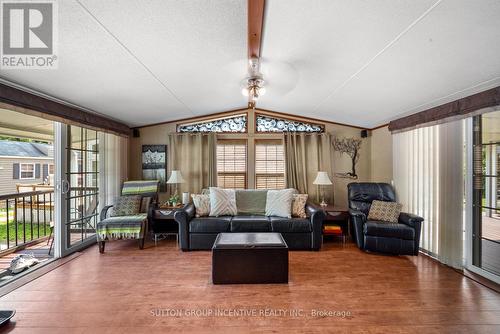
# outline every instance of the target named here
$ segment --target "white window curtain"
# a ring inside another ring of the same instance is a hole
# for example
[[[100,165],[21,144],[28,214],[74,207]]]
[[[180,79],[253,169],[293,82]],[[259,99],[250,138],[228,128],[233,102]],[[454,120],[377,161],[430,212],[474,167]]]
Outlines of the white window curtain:
[[[113,204],[118,196],[120,196],[122,182],[127,179],[128,169],[128,139],[117,135],[106,133],[100,133],[100,157],[102,162],[100,166],[101,170],[101,182],[99,188],[99,207],[101,208],[107,205]]]
[[[422,216],[425,220],[422,225],[420,248],[443,263],[459,269],[463,266],[463,251],[464,229],[463,219],[464,201],[464,135],[464,121],[460,120],[452,122],[416,129],[395,134],[393,138],[393,172],[394,184],[399,202],[403,204],[403,210]]]

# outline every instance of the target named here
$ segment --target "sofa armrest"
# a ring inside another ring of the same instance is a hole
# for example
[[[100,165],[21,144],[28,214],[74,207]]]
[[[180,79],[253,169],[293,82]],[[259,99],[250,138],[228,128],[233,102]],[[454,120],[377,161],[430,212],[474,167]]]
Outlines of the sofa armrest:
[[[367,219],[366,214],[358,210],[349,209],[349,213],[351,220],[352,226],[353,236],[359,248],[362,249],[364,248],[364,241],[363,226]]]
[[[178,223],[179,227],[179,236],[180,248],[184,251],[189,250],[189,223],[195,215],[195,209],[194,204],[190,203],[183,208],[178,210],[174,214],[174,220]]]
[[[413,214],[401,212],[399,218],[399,223],[401,223],[411,227],[414,228],[415,232],[414,249],[414,255],[418,255],[419,249],[419,244],[421,231],[421,227],[422,223],[425,219],[421,217]]]
[[[322,235],[323,221],[325,217],[325,213],[324,213],[323,209],[317,207],[310,204],[306,204],[305,210],[311,222],[312,226],[312,232],[313,230],[312,237],[313,237],[312,242],[312,248],[315,250],[319,250],[322,245]]]
[[[113,205],[109,205],[105,206],[101,211],[100,216],[100,221],[102,221],[107,218],[108,212],[109,209],[113,207]]]

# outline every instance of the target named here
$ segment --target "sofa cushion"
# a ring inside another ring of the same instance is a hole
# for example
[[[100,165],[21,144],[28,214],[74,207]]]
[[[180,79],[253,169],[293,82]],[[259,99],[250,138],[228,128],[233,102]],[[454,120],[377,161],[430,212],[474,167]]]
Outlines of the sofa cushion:
[[[229,232],[230,228],[231,217],[198,217],[200,218],[195,218],[190,221],[189,226],[189,231],[195,233],[214,233]]]
[[[236,203],[238,215],[265,215],[266,203],[267,194],[267,190],[260,190],[248,189],[246,190],[236,190]]]
[[[415,236],[415,230],[412,228],[404,224],[383,222],[379,221],[368,221],[364,224],[363,231],[365,235],[384,237],[394,238],[398,238],[406,240],[413,240]]]
[[[286,233],[298,233],[311,232],[312,228],[311,223],[309,219],[298,218],[294,218],[288,219],[290,218],[274,217],[269,217],[271,224],[273,232]]]
[[[231,232],[271,232],[271,224],[267,216],[258,216],[254,215],[252,216],[234,216],[231,221]]]

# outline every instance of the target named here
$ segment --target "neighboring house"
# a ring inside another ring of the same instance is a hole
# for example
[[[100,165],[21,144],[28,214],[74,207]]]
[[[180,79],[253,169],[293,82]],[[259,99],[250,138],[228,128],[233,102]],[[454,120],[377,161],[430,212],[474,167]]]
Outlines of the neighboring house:
[[[16,184],[41,184],[48,179],[49,174],[54,174],[53,145],[35,143],[0,140],[0,195],[16,193],[17,191]]]

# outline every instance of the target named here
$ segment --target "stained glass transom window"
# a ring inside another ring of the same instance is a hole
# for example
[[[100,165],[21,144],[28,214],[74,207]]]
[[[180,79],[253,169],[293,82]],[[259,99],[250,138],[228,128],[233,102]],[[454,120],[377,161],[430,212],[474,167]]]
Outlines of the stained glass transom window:
[[[246,132],[247,126],[247,115],[233,115],[233,116],[214,119],[203,121],[197,123],[179,124],[177,127],[177,132],[216,132],[220,133],[224,132],[235,133],[239,133]]]
[[[282,119],[265,115],[256,115],[256,132],[304,132],[313,133],[315,132],[320,133],[324,132],[324,125],[310,123],[293,120]]]

